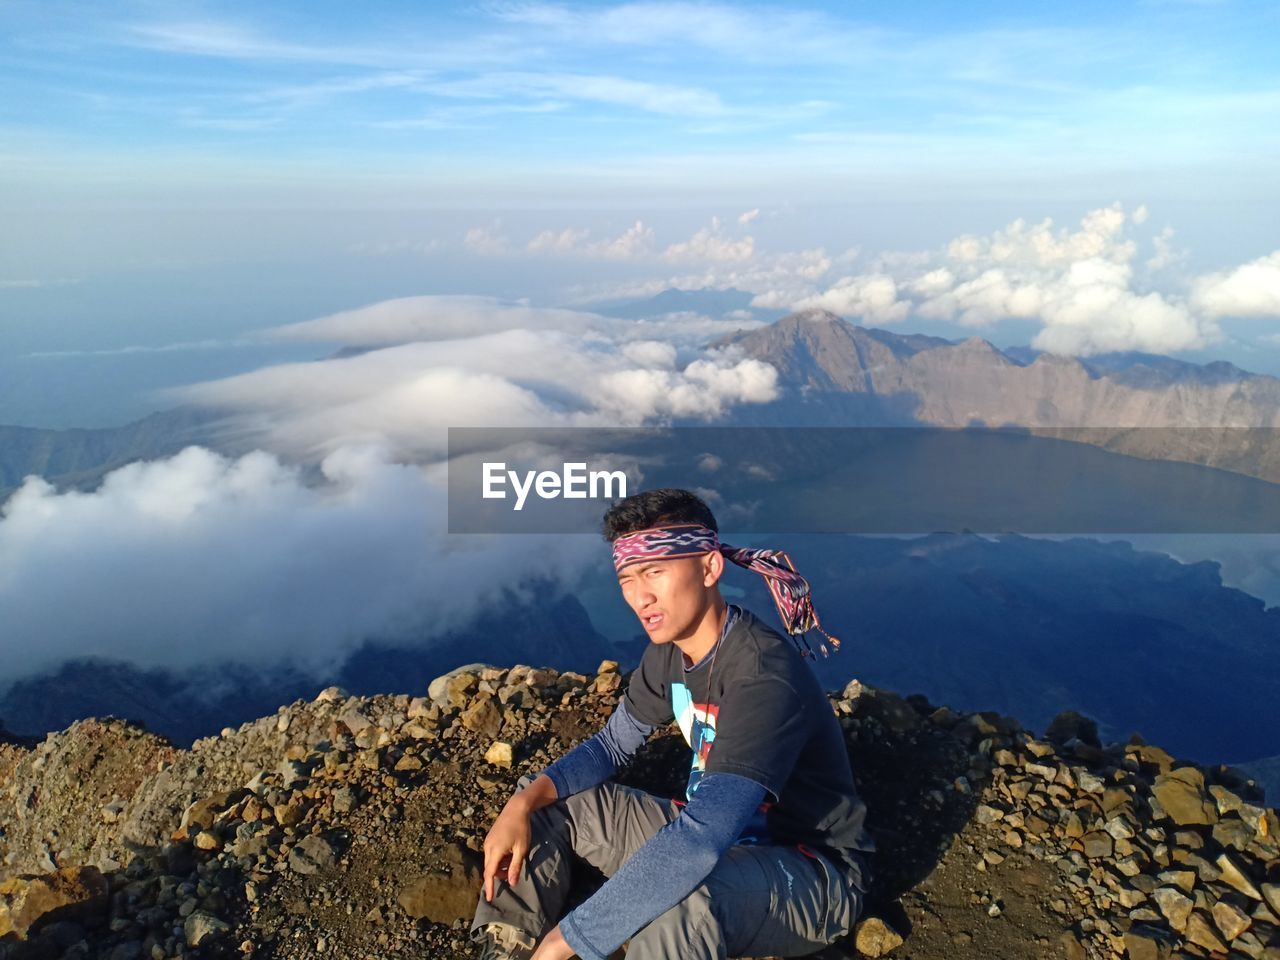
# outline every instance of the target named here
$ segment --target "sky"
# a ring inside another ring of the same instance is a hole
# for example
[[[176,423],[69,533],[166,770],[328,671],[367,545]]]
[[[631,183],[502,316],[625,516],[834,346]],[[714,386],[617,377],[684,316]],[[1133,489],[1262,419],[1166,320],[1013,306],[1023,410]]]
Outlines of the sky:
[[[876,256],[935,257],[958,237],[991,235],[1017,221],[1072,230],[1092,211],[1115,204],[1148,211],[1132,266],[1161,257],[1163,276],[1133,276],[1128,287],[1186,298],[1197,275],[1234,270],[1275,252],[1280,211],[1280,64],[1268,43],[1280,24],[1276,4],[1205,0],[1056,5],[624,3],[382,3],[368,9],[335,2],[261,4],[132,0],[115,4],[5,0],[0,14],[0,360],[9,389],[0,388],[0,423],[108,425],[155,407],[155,399],[118,390],[125,381],[158,387],[293,356],[234,341],[248,331],[411,294],[489,294],[556,306],[653,291],[665,284],[742,286],[775,302],[821,291],[777,288],[780,257],[813,275],[815,258],[836,261],[813,285],[884,272]],[[1228,338],[1130,338],[1135,348],[1214,351],[1249,368],[1280,373],[1272,318],[1256,310],[1227,321]],[[1028,342],[1036,328],[1017,316],[987,323],[992,342]],[[178,346],[164,376],[117,351]],[[46,380],[67,386],[56,403],[36,400],[27,386]],[[937,318],[911,313],[904,324],[946,336]],[[99,363],[50,361],[76,350],[101,350]],[[1051,342],[1079,352],[1096,346]]]
[[[51,198],[110,204],[116,200],[242,203],[273,201],[328,209],[393,203],[472,207],[668,208],[711,198],[751,205],[878,196],[938,196],[948,187],[1038,193],[1056,179],[1071,193],[1099,175],[1118,188],[1168,192],[1209,185],[1212,171],[1235,170],[1206,200],[1263,187],[1276,139],[1277,67],[1268,42],[1280,20],[1275,4],[1220,2],[1083,3],[1068,5],[985,4],[960,10],[949,4],[455,3],[384,2],[368,9],[336,2],[253,4],[143,2],[58,4],[9,0],[1,7],[6,163],[12,178]]]
[[[255,424],[261,449],[235,460],[201,448],[113,473],[97,492],[75,494],[31,479],[0,511],[0,606],[43,644],[23,646],[29,671],[91,648],[152,664],[231,655],[335,658],[356,639],[414,621],[428,605],[438,626],[462,621],[472,607],[454,602],[477,571],[498,590],[540,549],[562,551],[567,585],[598,559],[580,545],[523,543],[524,552],[457,544],[441,530],[439,474],[410,464],[437,455],[446,425],[645,423],[664,416],[715,416],[777,395],[771,367],[707,353],[708,339],[792,309],[821,306],[857,323],[1075,355],[1132,349],[1280,375],[1280,57],[1280,6],[1231,0],[1140,0],[1128,3],[409,3],[0,0],[0,425],[112,427],[183,402],[232,409]],[[747,308],[623,321],[605,315],[609,301],[646,298],[668,288],[746,291]],[[381,347],[359,357],[324,359],[346,344]],[[297,466],[319,466],[320,486]]]

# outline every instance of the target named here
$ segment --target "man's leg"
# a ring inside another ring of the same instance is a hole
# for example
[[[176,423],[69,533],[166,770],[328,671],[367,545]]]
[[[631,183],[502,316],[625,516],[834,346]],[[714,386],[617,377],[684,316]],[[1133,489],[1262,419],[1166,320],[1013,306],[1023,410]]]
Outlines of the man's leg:
[[[561,919],[568,895],[572,853],[609,876],[666,823],[678,817],[679,809],[671,800],[664,800],[639,790],[607,782],[537,810],[531,817],[531,847],[517,883],[513,886],[502,880],[496,882],[493,902],[487,902],[481,893],[472,929],[473,934],[492,921],[507,924],[539,939]],[[521,790],[532,781],[526,774],[519,782]]]
[[[627,960],[661,960],[678,957],[682,960],[723,960],[727,957],[789,957],[810,954],[850,931],[863,906],[860,893],[849,885],[827,861],[814,861],[793,847],[738,845],[729,849],[703,883],[685,900],[660,916],[632,937]]]

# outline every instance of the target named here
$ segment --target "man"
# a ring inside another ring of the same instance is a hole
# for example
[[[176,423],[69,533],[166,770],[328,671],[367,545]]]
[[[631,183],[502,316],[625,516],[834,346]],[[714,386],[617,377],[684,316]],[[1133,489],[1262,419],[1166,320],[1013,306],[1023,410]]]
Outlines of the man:
[[[605,514],[604,524],[623,596],[638,617],[651,642],[607,726],[533,777],[526,775],[493,824],[484,843],[484,884],[472,929],[484,959],[604,960],[629,938],[628,960],[720,960],[727,957],[802,956],[848,933],[865,905],[874,843],[864,827],[866,809],[855,787],[840,726],[802,651],[744,608],[724,602],[718,584],[727,560],[765,576],[787,631],[794,639],[819,626],[807,585],[782,551],[739,548],[719,543],[716,520],[704,501],[688,491],[662,488],[623,499]],[[693,751],[686,801],[667,800],[608,781],[655,729],[675,718]],[[595,894],[563,917],[572,859],[576,855],[610,877]]]

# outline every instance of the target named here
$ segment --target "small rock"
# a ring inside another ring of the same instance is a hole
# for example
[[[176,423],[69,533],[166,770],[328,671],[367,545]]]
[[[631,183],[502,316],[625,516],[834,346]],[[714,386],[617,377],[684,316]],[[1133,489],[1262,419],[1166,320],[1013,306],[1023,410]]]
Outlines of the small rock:
[[[202,830],[193,838],[193,843],[195,847],[202,850],[209,851],[220,849],[222,845],[221,841],[217,835],[207,830]]]
[[[1262,895],[1255,885],[1243,872],[1232,858],[1224,853],[1219,856],[1215,862],[1221,873],[1221,880],[1240,892],[1255,900],[1263,900]]]
[[[288,855],[289,866],[297,873],[308,875],[315,874],[324,869],[331,868],[336,861],[335,851],[329,842],[324,837],[317,835],[309,835],[291,848]]]
[[[504,767],[510,767],[513,762],[513,748],[511,743],[503,741],[495,741],[488,749],[485,754],[485,760],[492,765]]]
[[[855,930],[855,945],[860,954],[871,958],[885,956],[904,942],[902,936],[879,917],[868,917],[857,924]]]
[[[188,915],[183,925],[183,932],[188,946],[197,947],[214,937],[220,936],[230,929],[229,925],[215,916],[205,911],[194,911]]]
[[[1194,904],[1192,900],[1180,891],[1172,887],[1159,887],[1150,894],[1157,904],[1161,912],[1174,930],[1180,933],[1184,931]]]
[[[1233,940],[1248,929],[1252,923],[1252,919],[1235,906],[1225,901],[1220,901],[1212,907],[1212,914],[1216,925],[1227,940]]]
[[[357,807],[359,802],[359,795],[356,789],[350,785],[343,785],[334,792],[333,805],[335,812],[342,814],[349,813]]]
[[[1189,916],[1186,926],[1185,936],[1191,942],[1203,947],[1213,953],[1227,953],[1227,948],[1218,935],[1216,930],[1202,912],[1196,911]]]
[[[463,711],[460,718],[464,727],[489,739],[495,739],[500,731],[502,723],[502,715],[492,699],[485,699],[477,702]]]
[[[1165,816],[1180,826],[1191,825],[1211,825],[1218,820],[1217,807],[1213,800],[1206,794],[1203,775],[1199,770],[1193,767],[1184,767],[1157,776],[1151,790]]]

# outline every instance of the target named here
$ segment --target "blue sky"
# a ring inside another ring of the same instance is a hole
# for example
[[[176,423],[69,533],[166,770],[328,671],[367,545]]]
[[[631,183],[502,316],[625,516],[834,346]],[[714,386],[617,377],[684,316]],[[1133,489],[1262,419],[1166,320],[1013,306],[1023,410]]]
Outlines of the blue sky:
[[[1274,225],[1280,221],[1280,59],[1273,55],[1280,15],[1276,4],[1217,2],[918,4],[533,3],[66,3],[0,2],[0,280],[0,422],[114,421],[147,409],[150,399],[103,405],[103,393],[138,381],[136,347],[165,349],[164,384],[265,359],[240,339],[245,332],[410,294],[490,294],[561,305],[676,286],[742,287],[775,307],[825,297],[857,321],[1026,343],[1049,318],[902,299],[958,237],[995,237],[1018,221],[1073,232],[1091,212],[1123,205],[1124,234],[1108,234],[1106,256],[1128,264],[1129,275],[1106,281],[1135,303],[1154,292],[1172,333],[1052,340],[1063,349],[1097,350],[1117,343],[1280,372],[1269,260],[1192,322],[1178,313],[1206,274],[1224,278],[1280,248]],[[99,384],[89,397],[66,392],[55,416],[29,385],[70,381],[51,366],[75,351],[98,351],[77,382]],[[1056,291],[1074,261],[1061,260],[1012,281]],[[899,296],[863,310],[885,272],[894,274]],[[195,349],[205,359],[187,369],[177,359]]]
[[[658,202],[678,202],[686,191],[761,191],[795,200],[842,186],[856,197],[860,178],[903,186],[913,178],[990,185],[993,173],[1024,181],[1047,177],[1194,178],[1223,163],[1256,180],[1276,154],[1280,79],[1270,40],[1280,29],[1277,5],[1240,3],[922,4],[733,5],[685,3],[579,4],[519,3],[241,4],[8,2],[1,8],[0,79],[8,93],[0,107],[10,179],[60,192],[91,184],[126,195],[169,183],[223,197],[237,187],[307,193],[344,184],[353,204],[384,202],[394,189],[422,202],[456,205],[604,204],[648,195]]]

